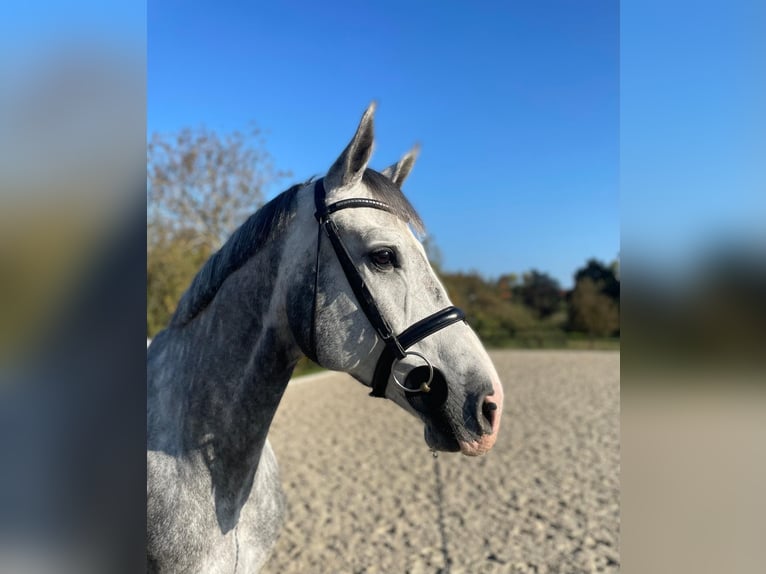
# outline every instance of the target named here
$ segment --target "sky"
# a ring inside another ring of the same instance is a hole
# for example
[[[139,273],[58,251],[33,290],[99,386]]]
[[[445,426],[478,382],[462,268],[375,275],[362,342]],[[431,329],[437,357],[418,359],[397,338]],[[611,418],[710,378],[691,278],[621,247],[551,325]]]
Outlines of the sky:
[[[294,182],[325,173],[350,139],[367,104],[376,100],[376,147],[370,166],[381,171],[418,142],[423,150],[403,189],[423,218],[450,271],[476,271],[487,277],[539,269],[571,287],[573,273],[593,256],[607,263],[619,257],[619,16],[617,3],[592,0],[573,2],[314,2],[290,1],[276,3],[165,1],[147,5],[147,134],[203,125],[221,131],[245,128],[252,119],[267,132],[266,146],[278,168],[292,171],[293,178],[268,191],[268,199]]]

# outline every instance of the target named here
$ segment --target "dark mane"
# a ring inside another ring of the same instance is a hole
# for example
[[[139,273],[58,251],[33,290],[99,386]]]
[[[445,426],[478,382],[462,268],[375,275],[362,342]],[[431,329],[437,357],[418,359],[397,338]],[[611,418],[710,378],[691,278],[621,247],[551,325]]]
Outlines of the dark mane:
[[[197,274],[181,299],[170,323],[173,328],[185,325],[201,312],[212,300],[228,276],[244,265],[263,245],[268,238],[283,231],[293,212],[295,197],[299,189],[312,182],[313,178],[305,182],[294,185],[264,205],[241,225],[218,251],[212,255]],[[397,185],[382,174],[370,169],[366,169],[362,180],[375,197],[391,206],[399,217],[409,224],[419,233],[424,233],[424,226],[420,217]]]
[[[179,302],[177,309],[170,323],[171,326],[183,326],[190,321],[210,303],[227,277],[245,264],[263,245],[268,237],[283,231],[293,209],[294,200],[298,190],[312,180],[294,185],[264,205],[252,215],[234,232],[220,249],[212,255],[197,274]]]
[[[411,204],[402,192],[400,188],[384,175],[371,169],[366,169],[363,175],[363,182],[373,194],[376,198],[392,207],[398,216],[413,227],[419,234],[423,234],[425,229],[422,220]]]

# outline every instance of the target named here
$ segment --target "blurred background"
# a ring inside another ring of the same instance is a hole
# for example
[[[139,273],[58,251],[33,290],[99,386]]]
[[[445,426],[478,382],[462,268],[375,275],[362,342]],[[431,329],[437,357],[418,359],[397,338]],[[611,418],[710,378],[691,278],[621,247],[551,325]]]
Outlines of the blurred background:
[[[762,162],[766,154],[766,71],[762,54],[766,53],[766,5],[748,0],[728,2],[654,1],[620,2],[620,174],[622,299],[621,410],[621,559],[624,572],[758,572],[766,560],[760,527],[766,502],[761,486],[766,479],[766,315],[764,311],[766,288],[766,179]]]
[[[138,572],[145,567],[145,292],[146,36],[145,5],[133,2],[76,2],[3,3],[0,13],[0,333],[0,572]]]
[[[4,459],[0,497],[0,562],[11,571],[138,571],[143,566],[145,339],[161,328],[195,269],[242,217],[296,181],[324,172],[348,140],[369,100],[378,100],[376,169],[383,169],[419,141],[424,148],[405,190],[428,226],[427,248],[452,294],[490,346],[622,348],[622,569],[626,572],[752,572],[763,564],[762,522],[766,476],[766,403],[764,399],[766,206],[763,165],[766,149],[765,6],[759,2],[627,1],[378,4],[290,2],[249,8],[228,2],[100,3],[78,0],[68,3],[5,4],[0,11],[0,377],[0,450]],[[231,160],[230,211],[214,222],[168,226],[166,209],[208,211],[211,195],[177,196],[162,178],[202,190],[198,168]]]

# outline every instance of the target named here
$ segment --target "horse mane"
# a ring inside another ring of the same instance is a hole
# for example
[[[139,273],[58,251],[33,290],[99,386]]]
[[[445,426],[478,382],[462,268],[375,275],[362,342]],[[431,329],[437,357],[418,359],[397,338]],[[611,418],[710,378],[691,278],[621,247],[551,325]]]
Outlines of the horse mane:
[[[194,278],[190,286],[182,297],[170,322],[170,327],[181,327],[187,324],[209,305],[227,278],[245,264],[266,242],[269,238],[277,235],[284,230],[293,212],[295,197],[299,189],[313,182],[313,177],[306,181],[292,186],[264,205],[253,214],[234,232],[220,249],[210,257]],[[424,232],[423,222],[413,207],[403,194],[400,188],[385,176],[371,169],[366,169],[363,175],[363,182],[376,198],[392,207],[396,214],[420,233]]]
[[[288,215],[292,213],[294,201],[298,190],[312,180],[292,186],[264,205],[248,218],[229,238],[222,247],[209,258],[194,278],[190,286],[182,297],[169,325],[179,327],[185,325],[200,313],[211,302],[226,279],[246,263],[265,243],[268,238],[284,230],[288,219]]]
[[[400,188],[384,175],[371,169],[366,169],[363,175],[362,181],[372,193],[375,198],[387,204],[394,209],[397,216],[412,226],[417,233],[423,234],[425,230],[422,220],[407,198],[405,197]]]

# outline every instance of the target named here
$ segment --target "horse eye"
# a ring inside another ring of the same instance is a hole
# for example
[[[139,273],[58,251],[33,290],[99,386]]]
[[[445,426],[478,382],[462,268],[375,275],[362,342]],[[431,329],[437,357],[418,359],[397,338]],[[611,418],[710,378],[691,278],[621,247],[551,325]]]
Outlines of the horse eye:
[[[381,268],[392,268],[396,263],[395,253],[390,248],[385,248],[383,249],[379,249],[370,253],[370,259],[375,265]]]

